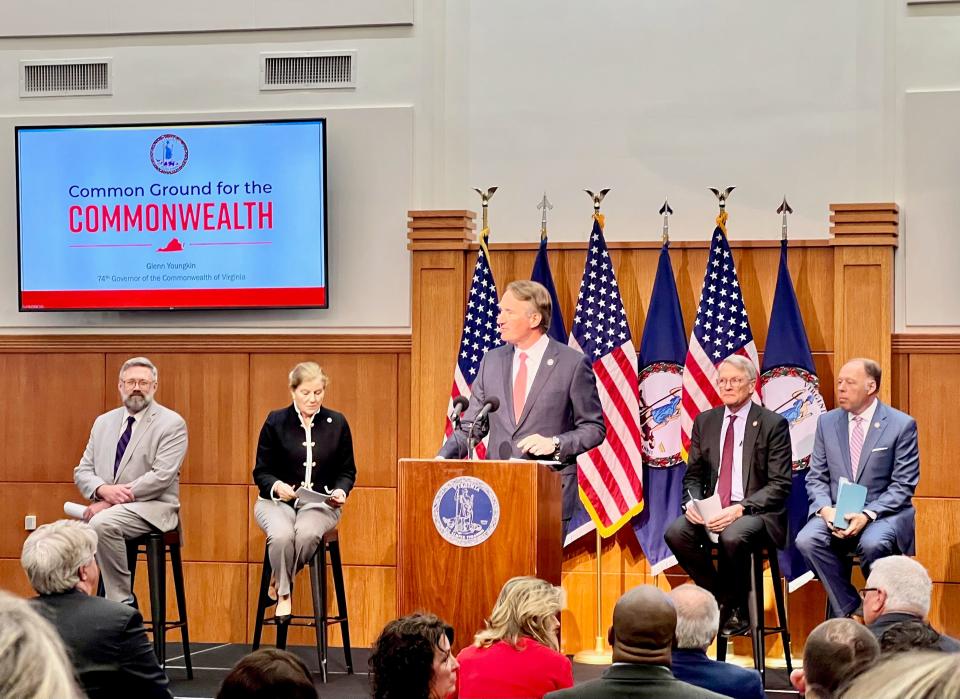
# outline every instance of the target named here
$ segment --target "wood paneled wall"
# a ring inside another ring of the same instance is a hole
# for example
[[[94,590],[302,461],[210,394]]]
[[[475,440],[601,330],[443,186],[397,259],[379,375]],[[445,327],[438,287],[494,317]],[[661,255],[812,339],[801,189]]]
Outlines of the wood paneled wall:
[[[917,420],[921,458],[921,477],[914,503],[917,514],[917,558],[929,571],[934,588],[930,619],[935,627],[956,637],[960,635],[960,481],[957,477],[956,455],[960,452],[960,434],[952,422],[960,388],[960,335],[904,335],[894,335],[892,344],[894,405],[912,415]]]
[[[832,204],[832,239],[790,241],[789,264],[826,403],[833,407],[835,370],[846,358],[863,355],[876,357],[887,367],[890,363],[890,336],[893,319],[893,254],[897,243],[896,204]],[[461,310],[451,310],[439,300],[467,299],[476,253],[473,212],[466,211],[410,211],[409,247],[412,253],[413,334],[411,359],[414,377],[425,374],[431,378],[414,378],[412,414],[415,427],[411,442],[414,456],[429,457],[436,451],[449,394],[450,375],[458,346]],[[734,210],[728,224],[730,243],[757,347],[762,355],[774,295],[780,249],[779,241],[750,241],[739,238]],[[563,614],[562,642],[566,653],[593,647],[596,630],[596,558],[594,538],[586,537],[564,551],[563,580],[569,607]],[[626,528],[602,544],[602,622],[608,625],[614,603],[625,590],[639,583],[655,584],[667,589],[688,579],[678,567],[654,577],[631,530]],[[608,242],[635,346],[639,346],[661,247],[658,242]],[[689,333],[699,299],[713,222],[704,222],[704,241],[671,243],[671,257],[684,319]],[[586,242],[551,244],[549,258],[563,314],[569,326],[579,289],[586,252]],[[491,266],[500,291],[513,279],[529,279],[539,242],[497,244],[495,230],[490,240]],[[811,583],[789,596],[788,608],[796,655],[810,629],[823,619],[824,595],[819,583]],[[864,228],[857,221],[875,218],[883,213],[886,229]],[[778,641],[770,640],[770,654],[783,654]],[[881,396],[889,401],[892,383],[884,382]],[[617,221],[607,219],[607,231],[615,229]],[[736,645],[737,652],[748,652],[747,645]]]
[[[19,564],[26,515],[35,514],[40,524],[61,518],[63,501],[81,499],[71,479],[97,415],[119,404],[116,374],[125,358],[142,354],[151,358],[160,370],[157,400],[180,413],[188,424],[189,449],[180,475],[186,588],[192,638],[197,641],[247,643],[251,639],[265,540],[251,513],[258,493],[251,478],[256,442],[267,412],[290,403],[286,376],[294,364],[309,358],[319,362],[331,377],[325,404],[345,414],[352,428],[359,478],[345,508],[340,530],[353,644],[368,645],[396,611],[396,466],[398,457],[409,454],[410,336],[357,335],[339,336],[204,336],[38,336],[0,337],[0,437],[4,446],[0,461],[0,483],[6,505],[0,511],[0,586],[27,596],[31,591]],[[309,614],[310,598],[305,574],[296,585],[297,609]],[[291,643],[313,644],[309,630],[291,630]],[[138,599],[148,602],[143,564],[137,580]],[[338,632],[331,631],[331,643],[340,644]]]

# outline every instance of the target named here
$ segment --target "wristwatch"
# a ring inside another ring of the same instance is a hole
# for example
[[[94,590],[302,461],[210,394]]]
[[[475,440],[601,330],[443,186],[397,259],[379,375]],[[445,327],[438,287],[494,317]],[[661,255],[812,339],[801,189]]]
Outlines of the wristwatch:
[[[555,435],[552,439],[554,447],[554,451],[553,456],[554,460],[560,461],[560,456],[561,446],[559,438]]]

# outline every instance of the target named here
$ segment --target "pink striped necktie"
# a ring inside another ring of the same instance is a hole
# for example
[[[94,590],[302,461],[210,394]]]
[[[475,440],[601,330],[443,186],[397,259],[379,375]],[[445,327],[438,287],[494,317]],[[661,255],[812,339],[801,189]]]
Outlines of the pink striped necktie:
[[[864,420],[863,416],[858,415],[854,417],[854,425],[850,435],[850,447],[851,467],[854,480],[857,478],[858,467],[864,441],[864,433],[862,424]]]
[[[525,405],[527,376],[528,371],[526,363],[527,357],[526,353],[520,352],[518,357],[519,365],[513,388],[513,396],[515,420],[518,424]]]

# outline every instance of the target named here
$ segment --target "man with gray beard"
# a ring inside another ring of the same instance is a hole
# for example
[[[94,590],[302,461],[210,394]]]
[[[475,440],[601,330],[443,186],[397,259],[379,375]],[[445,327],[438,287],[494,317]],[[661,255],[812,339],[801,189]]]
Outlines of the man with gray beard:
[[[158,384],[158,370],[145,356],[126,360],[120,370],[118,388],[123,405],[100,416],[95,421],[82,459],[74,471],[74,480],[83,496],[92,501],[84,513],[84,520],[89,522],[98,534],[97,558],[107,599],[130,604],[133,600],[125,541],[153,531],[171,531],[178,526],[179,496],[179,473],[187,448],[186,424],[180,415],[156,402],[154,397]]]

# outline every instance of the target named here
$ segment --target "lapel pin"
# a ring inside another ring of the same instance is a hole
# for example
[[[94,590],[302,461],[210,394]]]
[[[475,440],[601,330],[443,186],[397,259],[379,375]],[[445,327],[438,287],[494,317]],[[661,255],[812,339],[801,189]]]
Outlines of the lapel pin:
[[[549,366],[553,366],[554,362],[554,359],[550,358],[549,360],[548,358],[547,365]]]
[[[327,417],[326,421],[329,423],[332,423],[332,417]]]
[[[752,424],[753,427],[757,427],[758,426],[758,422],[756,419]]]
[[[880,424],[879,422],[875,422],[874,424],[874,428],[878,429],[880,428]]]

